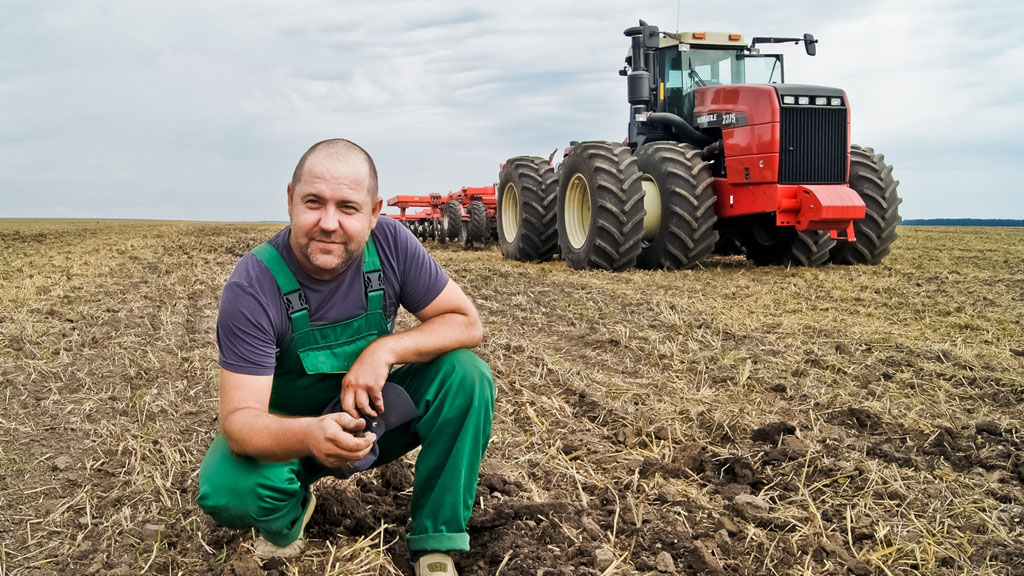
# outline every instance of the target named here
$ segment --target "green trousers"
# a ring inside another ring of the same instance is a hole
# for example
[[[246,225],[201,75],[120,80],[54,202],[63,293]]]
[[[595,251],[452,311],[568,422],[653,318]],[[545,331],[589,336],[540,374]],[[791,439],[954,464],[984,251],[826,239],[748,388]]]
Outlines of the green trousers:
[[[415,467],[413,493],[410,506],[411,526],[407,535],[408,548],[413,551],[470,549],[466,527],[475,497],[480,465],[490,436],[495,394],[493,381],[488,365],[469,350],[456,350],[427,363],[405,365],[392,371],[388,379],[404,388],[417,406],[419,417],[400,427],[386,432],[379,441],[380,456],[373,466],[383,465],[422,445]],[[231,528],[256,528],[268,541],[284,547],[299,537],[302,516],[309,501],[310,487],[323,473],[299,459],[281,462],[267,462],[233,453],[222,434],[217,434],[200,467],[198,505],[217,522]]]

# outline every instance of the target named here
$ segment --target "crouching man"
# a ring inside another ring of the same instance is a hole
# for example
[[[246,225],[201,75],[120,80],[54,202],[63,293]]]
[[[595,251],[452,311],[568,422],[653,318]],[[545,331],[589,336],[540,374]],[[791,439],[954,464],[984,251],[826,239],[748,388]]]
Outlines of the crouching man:
[[[489,366],[468,350],[482,341],[482,326],[474,305],[403,226],[391,218],[378,218],[382,207],[374,162],[364,150],[348,140],[336,139],[317,143],[300,158],[287,190],[290,225],[242,258],[224,288],[217,327],[220,371],[220,422],[222,429],[208,450],[199,473],[198,505],[219,523],[230,528],[255,528],[262,535],[254,545],[259,557],[292,557],[304,549],[303,532],[316,504],[311,485],[328,474],[342,476],[391,461],[421,445],[415,468],[407,542],[417,575],[456,574],[447,551],[470,549],[466,527],[474,500],[480,465],[490,436],[495,392]],[[419,319],[416,328],[392,333],[399,304]]]

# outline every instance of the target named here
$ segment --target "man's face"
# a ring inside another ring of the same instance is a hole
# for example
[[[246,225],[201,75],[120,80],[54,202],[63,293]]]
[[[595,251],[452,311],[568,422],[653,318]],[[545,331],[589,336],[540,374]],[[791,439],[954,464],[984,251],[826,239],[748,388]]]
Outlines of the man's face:
[[[366,165],[357,160],[338,159],[326,154],[318,154],[308,158],[299,182],[288,186],[289,213],[291,228],[290,244],[304,271],[314,278],[329,279],[338,276],[362,252],[371,230],[375,227],[382,205],[382,199],[372,199],[367,189],[368,177]]]

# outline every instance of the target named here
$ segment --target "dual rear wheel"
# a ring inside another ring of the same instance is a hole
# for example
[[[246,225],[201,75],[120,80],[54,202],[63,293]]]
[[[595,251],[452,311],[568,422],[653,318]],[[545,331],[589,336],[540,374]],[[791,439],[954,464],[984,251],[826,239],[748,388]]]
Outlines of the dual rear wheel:
[[[715,198],[709,163],[703,160],[699,149],[684,143],[660,142],[644,145],[635,156],[625,144],[606,142],[584,142],[575,145],[560,167],[557,188],[546,162],[538,158],[513,158],[504,166],[499,187],[499,238],[504,256],[520,260],[543,260],[551,257],[557,250],[551,232],[557,231],[557,249],[571,268],[620,271],[633,267],[674,270],[693,268],[713,252],[719,237],[716,228]],[[549,225],[553,216],[557,227]]]
[[[594,268],[613,271],[621,271],[634,266],[642,248],[643,224],[645,214],[641,176],[636,159],[626,145],[608,142],[583,142],[575,146],[561,165],[556,210],[558,229],[558,243],[563,258],[574,269]]]

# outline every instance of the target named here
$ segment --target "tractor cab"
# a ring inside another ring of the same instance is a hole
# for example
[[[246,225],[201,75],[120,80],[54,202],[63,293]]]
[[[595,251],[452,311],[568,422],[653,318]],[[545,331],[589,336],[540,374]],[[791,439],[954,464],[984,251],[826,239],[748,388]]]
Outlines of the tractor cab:
[[[630,102],[634,109],[630,125],[630,142],[639,144],[636,121],[647,121],[646,112],[658,112],[671,114],[680,118],[691,126],[696,126],[695,107],[699,89],[720,86],[754,84],[767,85],[785,83],[783,55],[775,53],[761,54],[756,45],[760,43],[802,42],[809,56],[815,54],[817,40],[809,33],[800,38],[755,37],[749,47],[741,34],[714,32],[691,32],[671,33],[663,32],[641,21],[641,25],[626,29],[625,34],[633,39],[633,44],[626,57],[626,67],[619,71],[621,75],[630,77]],[[655,126],[646,140],[664,140],[665,134]],[[642,58],[633,58],[634,53],[643,54]],[[639,103],[644,109],[635,108]]]
[[[692,124],[696,89],[712,86],[748,84],[772,84],[784,82],[782,54],[748,54],[746,45],[736,48],[690,44],[690,49],[682,49],[687,45],[666,46],[658,51],[659,68],[664,71],[659,88],[664,105],[664,111],[678,115]],[[729,37],[742,38],[737,34],[730,34]],[[702,39],[707,33],[697,33]]]

